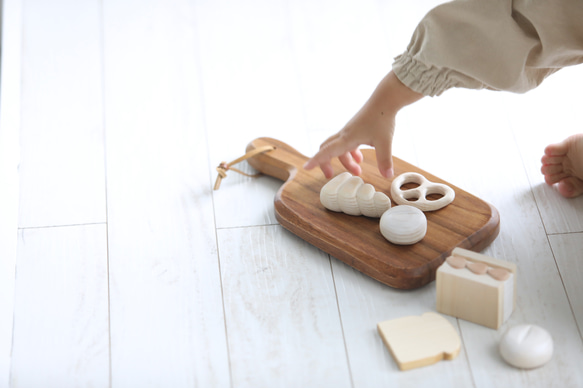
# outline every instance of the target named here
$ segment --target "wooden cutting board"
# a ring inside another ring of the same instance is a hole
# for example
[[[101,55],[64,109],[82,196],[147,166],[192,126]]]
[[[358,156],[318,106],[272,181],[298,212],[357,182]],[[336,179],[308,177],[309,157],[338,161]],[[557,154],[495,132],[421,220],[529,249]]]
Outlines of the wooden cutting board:
[[[380,234],[379,219],[351,215],[329,211],[321,205],[319,197],[320,189],[328,181],[318,168],[308,171],[302,169],[308,158],[283,142],[268,138],[259,138],[248,144],[247,151],[267,145],[274,146],[274,150],[263,153],[248,160],[249,164],[260,172],[284,181],[275,198],[275,215],[280,224],[301,238],[365,274],[389,286],[401,289],[412,289],[420,287],[434,280],[437,269],[456,246],[480,252],[495,239],[499,231],[499,213],[493,206],[447,182],[400,159],[393,157],[395,176],[408,172],[418,172],[431,181],[443,183],[454,189],[456,198],[451,204],[440,210],[425,213],[428,221],[427,234],[420,242],[409,246],[401,246],[390,243]],[[374,149],[363,149],[362,176],[365,182],[390,196],[391,180],[382,177],[378,171]],[[336,174],[346,170],[336,160],[332,163]],[[397,206],[393,200],[392,206]]]

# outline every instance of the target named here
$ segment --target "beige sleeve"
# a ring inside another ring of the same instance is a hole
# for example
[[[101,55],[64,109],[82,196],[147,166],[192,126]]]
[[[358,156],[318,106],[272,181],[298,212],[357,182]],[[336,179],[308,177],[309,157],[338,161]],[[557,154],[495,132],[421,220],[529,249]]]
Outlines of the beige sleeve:
[[[536,87],[548,76],[563,67],[583,63],[583,0],[456,0],[438,6],[429,12],[422,20],[416,29],[407,50],[395,59],[392,70],[401,81],[415,91],[430,96],[436,96],[453,87],[500,90],[522,93]]]

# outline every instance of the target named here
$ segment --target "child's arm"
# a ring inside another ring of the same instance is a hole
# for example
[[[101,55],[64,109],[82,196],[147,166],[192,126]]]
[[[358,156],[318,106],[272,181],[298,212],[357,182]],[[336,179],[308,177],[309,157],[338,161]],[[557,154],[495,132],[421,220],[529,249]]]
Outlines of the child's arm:
[[[437,96],[450,88],[459,87],[463,88],[501,90],[521,93],[536,87],[548,76],[563,67],[583,62],[583,0],[534,1],[530,0],[456,0],[439,5],[428,13],[417,27],[406,51],[395,59],[392,72],[385,77],[360,111],[337,133],[323,143],[320,150],[306,165],[307,169],[319,166],[327,177],[331,177],[333,173],[330,160],[337,157],[352,174],[360,174],[359,162],[363,159],[358,146],[364,143],[375,147],[381,175],[388,177],[392,175],[391,150],[396,114],[401,108],[418,100],[423,96]]]

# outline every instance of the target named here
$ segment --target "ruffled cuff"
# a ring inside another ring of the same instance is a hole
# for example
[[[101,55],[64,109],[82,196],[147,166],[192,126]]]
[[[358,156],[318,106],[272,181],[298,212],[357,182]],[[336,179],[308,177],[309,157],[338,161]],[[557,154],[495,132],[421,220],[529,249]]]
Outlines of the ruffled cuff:
[[[417,60],[410,53],[406,52],[396,57],[392,67],[395,74],[400,81],[415,92],[428,96],[439,96],[445,91],[451,88],[460,87],[472,89],[481,89],[486,88],[485,84],[465,75],[453,70],[444,68],[439,68],[427,65]]]

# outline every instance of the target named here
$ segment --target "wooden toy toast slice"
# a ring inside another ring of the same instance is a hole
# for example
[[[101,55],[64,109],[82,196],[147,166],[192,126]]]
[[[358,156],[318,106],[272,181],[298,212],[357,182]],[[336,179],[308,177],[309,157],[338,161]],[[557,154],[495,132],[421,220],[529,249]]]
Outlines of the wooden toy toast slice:
[[[499,213],[492,205],[398,158],[393,157],[395,176],[408,172],[416,172],[433,182],[444,183],[455,190],[455,200],[443,209],[426,213],[428,223],[426,236],[418,243],[406,247],[389,243],[380,233],[379,219],[350,215],[329,211],[320,202],[320,190],[327,180],[319,169],[304,170],[303,166],[308,158],[283,142],[269,138],[257,138],[247,146],[247,152],[266,146],[274,146],[273,150],[259,154],[248,160],[249,164],[260,172],[284,181],[274,200],[276,218],[282,226],[308,242],[363,273],[391,287],[402,289],[412,289],[420,287],[434,280],[437,269],[456,247],[480,251],[490,244],[496,237],[499,231]],[[363,149],[362,175],[364,181],[390,196],[391,181],[379,175],[374,149]],[[345,170],[336,159],[332,164],[337,173]]]
[[[433,364],[442,360],[452,360],[458,356],[461,348],[461,340],[456,330],[444,317],[432,312],[428,312],[418,316],[409,316],[382,322],[377,325],[377,329],[385,344],[391,353],[400,370],[408,370]]]

